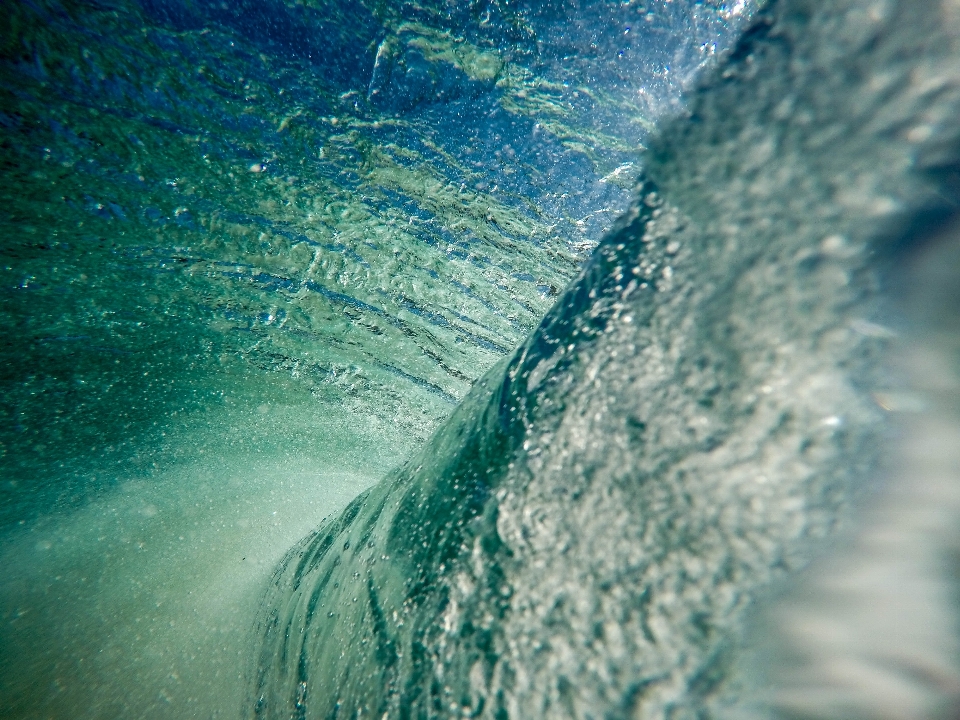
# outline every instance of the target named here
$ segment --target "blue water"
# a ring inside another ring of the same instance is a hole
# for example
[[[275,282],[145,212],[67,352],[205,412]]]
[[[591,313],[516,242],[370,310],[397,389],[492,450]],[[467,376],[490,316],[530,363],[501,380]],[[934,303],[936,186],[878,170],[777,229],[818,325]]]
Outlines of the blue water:
[[[951,478],[957,424],[954,303],[960,68],[956,3],[856,2],[685,3],[408,4],[328,3],[15,3],[2,38],[3,215],[2,538],[0,704],[6,717],[61,717],[950,717],[960,681],[953,556],[959,505]]]

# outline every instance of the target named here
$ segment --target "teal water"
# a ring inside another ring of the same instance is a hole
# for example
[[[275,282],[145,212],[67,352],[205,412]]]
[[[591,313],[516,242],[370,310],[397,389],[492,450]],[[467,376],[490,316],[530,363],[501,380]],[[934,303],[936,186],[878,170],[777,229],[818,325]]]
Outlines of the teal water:
[[[935,3],[784,0],[766,3],[643,3],[15,3],[2,38],[3,265],[0,461],[2,543],[0,705],[6,717],[950,717],[960,682],[951,556],[957,506],[950,469],[955,395],[952,228],[958,202],[958,9],[952,0]],[[840,527],[865,528],[836,559],[789,596],[788,582]],[[786,620],[757,619],[757,601],[787,591]],[[851,573],[844,561],[876,579],[819,606]],[[888,477],[892,490],[856,523],[849,514]]]
[[[2,33],[2,312],[0,316],[0,530],[3,534],[1,708],[11,717],[197,717],[237,715],[246,699],[256,611],[272,567],[308,531],[419,448],[479,377],[530,333],[629,201],[642,146],[656,117],[673,107],[683,86],[731,33],[744,9],[659,3],[639,7],[599,4],[590,7],[362,3],[41,2],[12,2]]]
[[[631,8],[481,10],[379,5],[215,5],[14,3],[4,42],[4,417],[4,524],[30,515],[46,503],[79,501],[110,483],[94,476],[98,465],[121,463],[145,472],[170,452],[159,433],[182,424],[182,417],[228,403],[230,394],[263,393],[249,407],[313,397],[325,407],[353,407],[422,442],[475,380],[530,332],[628,201],[643,138],[656,115],[676,99],[682,81],[712,54],[729,21],[718,9]]]
[[[956,246],[960,92],[955,4],[782,1],[761,8],[735,46],[688,96],[686,112],[662,122],[650,143],[637,198],[534,332],[508,359],[485,375],[424,450],[298,544],[282,561],[260,614],[263,643],[251,713],[258,717],[702,718],[707,717],[954,717],[957,708],[956,469],[949,469],[956,418],[956,360],[939,347],[929,376],[910,385],[883,360],[898,332],[922,338],[955,310],[956,260],[947,261],[926,312],[905,320],[893,290],[928,243]],[[803,567],[863,498],[882,497],[846,556],[802,588],[767,635],[745,646],[743,635],[756,604]],[[921,411],[934,376],[948,397],[897,438],[888,414]],[[917,298],[923,273],[899,291]],[[888,496],[879,490],[884,472],[895,478]]]

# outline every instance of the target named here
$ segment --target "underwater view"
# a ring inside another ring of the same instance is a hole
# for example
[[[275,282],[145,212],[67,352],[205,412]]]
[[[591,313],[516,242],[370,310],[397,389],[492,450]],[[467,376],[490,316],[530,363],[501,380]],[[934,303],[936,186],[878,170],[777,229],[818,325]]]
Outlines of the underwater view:
[[[490,719],[960,719],[960,0],[10,0],[0,40],[0,718]]]

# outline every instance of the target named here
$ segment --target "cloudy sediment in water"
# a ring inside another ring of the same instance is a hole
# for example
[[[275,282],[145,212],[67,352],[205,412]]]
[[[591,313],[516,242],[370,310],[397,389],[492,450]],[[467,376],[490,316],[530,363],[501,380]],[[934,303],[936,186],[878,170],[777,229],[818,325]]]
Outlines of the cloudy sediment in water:
[[[306,4],[15,4],[3,40],[4,268],[2,431],[3,555],[0,708],[10,717],[770,717],[951,717],[957,706],[956,502],[949,449],[957,421],[951,218],[958,207],[960,9],[953,0],[932,3],[781,0],[756,9],[747,3]]]
[[[630,199],[642,146],[657,116],[673,109],[684,84],[727,43],[740,16],[721,4],[537,4],[218,3],[12,2],[0,38],[3,229],[0,425],[0,519],[3,557],[0,713],[14,717],[234,716],[246,696],[243,671],[257,651],[252,633],[258,601],[275,562],[301,537],[421,446],[475,380],[530,333]]]

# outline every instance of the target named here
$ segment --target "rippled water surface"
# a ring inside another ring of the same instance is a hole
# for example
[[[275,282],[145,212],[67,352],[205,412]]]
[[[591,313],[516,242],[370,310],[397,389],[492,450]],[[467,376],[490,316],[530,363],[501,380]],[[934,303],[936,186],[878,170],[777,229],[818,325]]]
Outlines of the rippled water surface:
[[[13,3],[3,64],[4,330],[4,522],[37,512],[37,503],[72,502],[110,484],[91,476],[96,466],[121,464],[142,474],[171,455],[161,432],[240,398],[253,409],[270,402],[355,410],[422,440],[482,373],[533,328],[629,199],[641,146],[652,120],[676,99],[680,86],[728,35],[729,11],[700,5],[546,7],[251,3],[37,4]]]
[[[4,717],[541,718],[949,717],[960,690],[953,553],[960,510],[950,469],[956,417],[956,209],[960,204],[960,9],[955,1],[866,0],[486,2],[15,0],[0,35],[0,567],[0,712]],[[787,585],[839,527],[851,528],[832,560]],[[879,641],[892,610],[898,608],[896,641]],[[775,613],[756,610],[773,589],[785,598]]]
[[[642,147],[654,120],[675,104],[684,83],[725,44],[745,8],[674,3],[502,4],[67,2],[11,3],[2,37],[2,272],[0,439],[4,580],[3,706],[15,716],[87,716],[235,714],[240,703],[239,676],[258,588],[272,563],[310,528],[421,445],[476,379],[531,332],[631,197]]]

